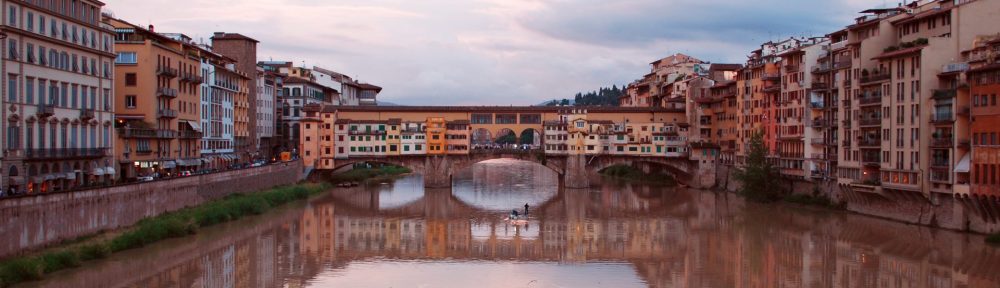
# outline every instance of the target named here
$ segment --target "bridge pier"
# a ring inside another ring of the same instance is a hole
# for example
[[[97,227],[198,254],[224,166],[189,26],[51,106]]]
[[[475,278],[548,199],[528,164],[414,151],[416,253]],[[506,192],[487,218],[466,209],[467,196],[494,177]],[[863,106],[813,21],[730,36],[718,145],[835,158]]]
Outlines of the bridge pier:
[[[452,165],[450,157],[443,155],[439,156],[428,156],[424,158],[423,170],[424,186],[428,188],[447,188],[452,186]]]
[[[586,167],[587,165],[587,159],[585,155],[570,155],[566,157],[564,169],[561,181],[567,188],[590,188],[590,180],[588,171]]]

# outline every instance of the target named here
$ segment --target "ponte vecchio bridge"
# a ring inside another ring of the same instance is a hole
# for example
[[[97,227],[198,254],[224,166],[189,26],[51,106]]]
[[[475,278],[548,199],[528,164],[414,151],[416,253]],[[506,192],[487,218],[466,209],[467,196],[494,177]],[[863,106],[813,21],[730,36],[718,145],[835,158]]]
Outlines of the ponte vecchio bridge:
[[[300,128],[300,154],[309,169],[322,173],[359,163],[385,163],[407,167],[423,175],[426,187],[450,187],[452,175],[478,162],[495,159],[516,159],[534,162],[549,168],[559,174],[561,184],[573,188],[589,187],[591,180],[602,170],[615,165],[628,165],[648,171],[658,170],[674,175],[677,180],[694,187],[712,187],[715,183],[714,163],[717,147],[688,142],[688,120],[683,109],[652,108],[591,107],[437,106],[307,106]]]

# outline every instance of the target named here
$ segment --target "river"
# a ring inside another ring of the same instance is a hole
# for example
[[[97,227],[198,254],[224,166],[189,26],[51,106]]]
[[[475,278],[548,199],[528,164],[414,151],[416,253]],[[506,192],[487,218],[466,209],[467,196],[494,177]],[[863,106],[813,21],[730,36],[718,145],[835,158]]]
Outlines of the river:
[[[452,189],[424,189],[419,174],[353,188],[336,188],[307,202],[281,208],[264,215],[204,229],[194,236],[171,240],[114,255],[104,260],[84,263],[85,267],[50,274],[45,281],[26,283],[27,287],[554,287],[1000,287],[1000,249],[985,245],[981,236],[903,224],[843,212],[780,204],[751,204],[732,194],[604,181],[591,189],[559,189],[556,175],[543,166],[522,162],[500,160],[481,163],[457,176]],[[527,224],[515,226],[503,221],[512,209],[524,210],[524,204],[529,204]]]

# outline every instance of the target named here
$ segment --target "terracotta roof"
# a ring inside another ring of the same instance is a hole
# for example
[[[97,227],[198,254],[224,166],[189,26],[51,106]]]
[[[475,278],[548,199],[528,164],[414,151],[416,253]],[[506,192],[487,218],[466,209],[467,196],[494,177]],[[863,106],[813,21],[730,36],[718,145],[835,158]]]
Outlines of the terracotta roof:
[[[947,8],[943,9],[938,8],[931,10],[924,11],[918,14],[910,15],[906,17],[892,21],[893,25],[903,24],[923,19],[929,17],[951,12],[952,6]]]
[[[732,71],[739,70],[743,68],[743,64],[728,64],[722,63],[724,64],[711,64],[710,69],[710,70],[723,71]]]
[[[210,38],[213,40],[219,39],[222,40],[242,40],[251,41],[255,43],[259,43],[259,41],[241,34],[239,33],[234,33],[216,32],[213,37]]]
[[[363,90],[376,90],[376,92],[381,92],[382,89],[383,88],[375,85],[364,83],[359,83],[359,87]]]

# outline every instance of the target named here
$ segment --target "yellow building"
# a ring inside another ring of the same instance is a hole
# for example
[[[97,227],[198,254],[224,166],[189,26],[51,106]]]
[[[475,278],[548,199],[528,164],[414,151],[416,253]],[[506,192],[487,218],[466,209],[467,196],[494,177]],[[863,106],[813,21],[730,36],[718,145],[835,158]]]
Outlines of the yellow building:
[[[446,149],[447,145],[446,136],[446,121],[441,117],[430,117],[425,121],[427,122],[426,126],[427,154],[432,155],[442,155],[447,153]]]

